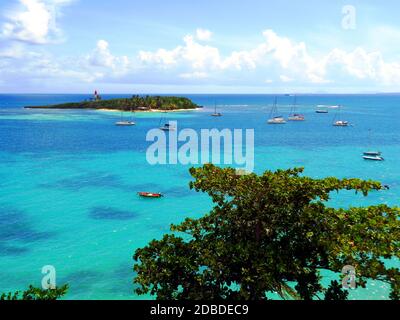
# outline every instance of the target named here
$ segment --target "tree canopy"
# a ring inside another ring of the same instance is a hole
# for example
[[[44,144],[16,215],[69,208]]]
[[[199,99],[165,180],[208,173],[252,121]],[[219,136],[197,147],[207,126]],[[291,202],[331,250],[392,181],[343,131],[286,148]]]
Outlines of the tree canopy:
[[[20,291],[0,294],[0,300],[6,301],[25,300],[33,300],[46,301],[57,300],[63,297],[67,293],[68,289],[68,285],[65,285],[59,288],[48,290],[37,288],[30,286],[28,290],[24,291]]]
[[[199,219],[186,219],[181,225],[172,225],[172,234],[167,234],[160,240],[154,240],[134,253],[136,294],[151,294],[162,300],[187,299],[216,300],[220,299],[265,300],[268,293],[278,293],[283,299],[347,299],[348,293],[338,281],[332,281],[328,288],[323,288],[321,270],[329,270],[340,273],[343,267],[349,265],[355,268],[357,286],[365,287],[368,279],[378,280],[391,284],[390,299],[400,299],[400,272],[398,268],[388,268],[383,259],[399,259],[400,221],[400,208],[381,205],[365,207],[333,208],[328,205],[332,192],[343,190],[353,190],[366,196],[371,192],[384,192],[379,182],[356,179],[339,179],[332,177],[317,180],[303,175],[303,168],[286,170],[268,171],[259,176],[255,174],[240,175],[233,169],[222,169],[210,164],[199,168],[192,168],[190,172],[194,179],[190,184],[191,189],[208,194],[215,205],[211,212]]]
[[[26,107],[27,108],[31,108],[68,109],[108,109],[125,111],[144,110],[148,110],[152,109],[168,111],[169,110],[176,110],[195,109],[200,107],[189,99],[184,97],[164,96],[140,96],[136,95],[129,98],[124,98],[104,100],[85,101],[74,103],[67,103],[55,105]]]

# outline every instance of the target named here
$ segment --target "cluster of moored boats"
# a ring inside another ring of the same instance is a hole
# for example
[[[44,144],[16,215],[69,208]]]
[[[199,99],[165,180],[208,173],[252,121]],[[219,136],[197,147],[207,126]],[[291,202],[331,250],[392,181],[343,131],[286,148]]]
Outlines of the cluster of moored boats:
[[[271,110],[270,117],[267,122],[269,124],[285,124],[287,123],[286,119],[282,116],[278,115],[278,107],[277,98],[275,97],[273,106]],[[297,101],[295,97],[295,101],[292,107],[291,113],[288,118],[287,120],[290,121],[305,121],[305,116],[301,114],[297,113],[297,105],[296,103]]]
[[[297,112],[297,100],[295,96],[295,100],[291,110],[291,113],[287,119],[287,120],[282,116],[277,116],[278,112],[277,102],[277,98],[275,98],[270,117],[266,123],[273,125],[278,124],[285,124],[289,121],[305,121],[305,116]],[[330,109],[335,109],[337,110],[333,124],[333,126],[338,127],[346,127],[350,126],[349,121],[343,120],[339,118],[342,106],[327,106],[319,105],[316,110],[316,113],[321,114],[328,114]],[[381,151],[368,151],[363,153],[363,159],[373,161],[384,161]]]
[[[291,112],[287,120],[282,116],[278,116],[277,98],[275,98],[273,106],[271,110],[270,117],[267,122],[269,124],[285,124],[289,121],[305,121],[305,116],[297,112],[297,100],[295,96],[295,100],[291,110]],[[350,126],[350,122],[343,120],[337,120],[338,114],[340,116],[341,106],[330,106],[330,107],[319,105],[316,110],[316,113],[321,114],[328,114],[330,109],[337,109],[338,111],[332,126],[341,127],[346,127]]]
[[[114,124],[117,126],[124,126],[122,127],[130,126],[134,126],[137,124],[132,120],[125,120],[123,114],[123,112],[121,112],[121,119]],[[172,131],[176,129],[176,128],[169,123],[165,122],[162,126],[161,124],[164,118],[163,117],[160,121],[160,125],[159,129],[165,131]],[[134,111],[131,110],[131,111],[134,115]]]
[[[301,122],[306,120],[305,115],[298,113],[297,98],[296,95],[292,106],[290,114],[286,120],[283,116],[277,116],[278,112],[278,104],[277,97],[275,97],[273,106],[271,110],[270,118],[268,119],[267,123],[272,125],[279,124],[285,124],[289,121]],[[334,118],[333,126],[338,127],[346,127],[350,126],[349,121],[344,120],[340,119],[341,112],[342,106],[338,105],[334,106],[330,106],[318,105],[315,112],[318,114],[328,114],[330,109],[336,110],[335,120]],[[363,159],[373,161],[384,161],[381,151],[368,151],[363,153]],[[176,129],[170,124],[166,123],[159,128],[164,131],[171,131]],[[212,117],[223,117],[222,113],[217,111],[217,103],[215,103],[214,109],[214,113],[211,114]]]
[[[272,125],[279,124],[285,124],[289,121],[301,122],[306,120],[305,116],[297,111],[298,110],[297,101],[297,97],[295,96],[293,105],[292,106],[290,114],[286,120],[285,117],[278,115],[278,100],[275,96],[274,102],[269,119],[268,119],[267,123]],[[328,114],[330,109],[335,109],[337,110],[333,124],[333,126],[338,127],[346,127],[350,126],[349,121],[338,119],[341,112],[342,107],[340,105],[334,106],[329,106],[319,105],[315,112],[318,114]],[[363,153],[363,159],[373,161],[384,161],[381,151],[368,151]],[[160,118],[160,130],[167,131],[173,131],[177,129],[174,126],[166,121],[162,125],[164,118]],[[121,112],[121,120],[115,123],[118,126],[134,126],[136,123],[132,120],[125,120],[123,117],[123,112]],[[162,195],[157,193],[139,193],[140,196],[145,197],[162,197]],[[214,113],[211,114],[211,116],[216,117],[222,117],[222,113],[217,111],[217,104],[215,103],[214,109]],[[132,114],[135,112],[131,110]]]

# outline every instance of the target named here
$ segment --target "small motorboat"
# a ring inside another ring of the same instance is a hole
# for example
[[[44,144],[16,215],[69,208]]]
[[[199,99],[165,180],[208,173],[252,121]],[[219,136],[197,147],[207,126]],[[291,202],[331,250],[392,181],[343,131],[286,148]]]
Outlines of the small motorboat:
[[[365,160],[376,161],[384,161],[384,159],[382,156],[382,152],[374,150],[372,146],[372,141],[371,137],[372,135],[372,131],[373,130],[369,129],[369,142],[370,146],[368,151],[364,152],[363,153],[363,157]]]
[[[339,121],[335,121],[333,125],[333,126],[342,127],[347,127],[349,126],[349,122],[348,121],[340,120]]]
[[[323,114],[325,114],[329,113],[328,108],[325,106],[324,106],[321,105],[317,107],[316,113]]]
[[[364,152],[363,155],[366,156],[381,156],[382,154],[381,152],[377,151],[367,151],[369,152]]]
[[[156,193],[144,192],[140,192],[137,194],[141,197],[146,198],[160,198],[164,196],[160,193]]]
[[[160,130],[167,131],[174,131],[175,129],[176,128],[172,125],[168,123],[164,124],[166,125],[160,127]]]
[[[381,156],[363,156],[364,160],[375,161],[384,161],[384,158]]]

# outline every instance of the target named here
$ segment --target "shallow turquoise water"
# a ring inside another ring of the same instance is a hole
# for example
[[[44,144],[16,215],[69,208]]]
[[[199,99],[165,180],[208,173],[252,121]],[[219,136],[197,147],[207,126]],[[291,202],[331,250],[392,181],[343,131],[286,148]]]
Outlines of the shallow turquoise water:
[[[211,204],[208,198],[188,189],[188,165],[150,166],[146,161],[145,152],[150,143],[145,141],[147,131],[159,125],[161,114],[136,114],[137,126],[129,128],[114,127],[114,122],[119,119],[119,113],[92,111],[63,111],[23,110],[25,105],[79,101],[87,97],[76,95],[0,95],[0,274],[0,291],[22,289],[31,284],[40,285],[42,265],[56,266],[58,283],[70,283],[69,299],[139,299],[133,293],[132,255],[135,249],[166,233],[171,223],[178,223],[186,217],[198,217],[210,210]],[[345,192],[332,200],[332,206],[365,205],[380,203],[399,206],[400,186],[400,135],[399,130],[400,96],[299,96],[300,109],[307,117],[306,123],[290,123],[284,126],[267,126],[267,121],[272,96],[223,95],[219,96],[195,95],[188,97],[205,106],[205,110],[168,114],[168,120],[177,120],[179,128],[192,128],[196,130],[211,128],[250,128],[255,130],[255,171],[260,172],[271,169],[305,166],[306,174],[316,177],[334,176],[376,179],[390,185],[391,189],[385,192],[375,193],[366,198]],[[332,123],[334,114],[315,115],[315,105],[344,105],[343,116],[355,126],[347,128],[333,128]],[[389,288],[378,282],[369,282],[367,289],[357,289],[350,294],[353,299],[387,299]],[[362,152],[371,148],[383,151],[386,161],[381,163],[367,162],[361,158]],[[154,191],[166,193],[167,197],[154,201],[137,198],[136,191]],[[225,117],[212,119],[209,115],[216,99]],[[292,97],[281,97],[281,112],[287,116]],[[328,274],[325,281],[328,282],[337,275]],[[399,267],[398,261],[390,261],[392,265]],[[368,138],[369,128],[373,134]]]

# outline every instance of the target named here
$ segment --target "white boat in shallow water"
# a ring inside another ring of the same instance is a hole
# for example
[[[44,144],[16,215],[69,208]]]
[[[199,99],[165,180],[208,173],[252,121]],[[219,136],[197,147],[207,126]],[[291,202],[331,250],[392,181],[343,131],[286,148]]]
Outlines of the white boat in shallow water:
[[[218,112],[217,111],[217,105],[215,102],[215,109],[213,114],[211,114],[211,116],[216,117],[222,117],[222,113]]]
[[[290,116],[288,117],[288,121],[305,121],[305,116],[301,114],[297,113],[297,96],[294,96],[294,101],[291,112]]]
[[[159,129],[163,131],[175,131],[176,129],[176,128],[173,123],[172,123],[167,120],[167,116],[162,116],[160,119],[159,125]],[[168,113],[167,111],[163,112],[163,113],[167,114]]]
[[[118,123],[117,121],[115,125],[118,126],[134,126],[135,124],[134,122],[130,121],[119,121]]]
[[[366,156],[381,156],[382,154],[381,152],[377,151],[366,151],[368,152],[364,152],[363,155]]]
[[[329,112],[327,107],[322,105],[321,105],[317,106],[317,108],[316,113],[323,114],[328,114]]]
[[[384,159],[382,156],[382,152],[378,151],[371,150],[363,153],[363,157],[365,160],[376,161],[384,161]],[[372,145],[372,139],[371,137],[372,133],[370,128],[369,133],[369,143],[371,147]]]
[[[343,120],[336,120],[341,114],[341,106],[338,106],[337,109],[338,111],[336,115],[335,114],[335,118],[334,121],[333,126],[340,127],[347,127],[351,124],[347,121]]]
[[[335,121],[333,125],[339,127],[345,127],[349,126],[349,122],[348,121],[338,120],[340,121]]]
[[[364,160],[375,161],[384,161],[384,158],[381,156],[376,156],[378,155],[374,156],[365,155],[363,156]]]
[[[289,117],[288,118],[289,121],[305,121],[305,117],[303,115],[299,114],[294,114]]]
[[[167,131],[173,131],[177,129],[172,125],[168,123],[167,123],[160,127],[160,130]]]
[[[274,104],[271,110],[270,117],[270,119],[266,122],[269,124],[286,124],[286,122],[283,116],[276,116],[277,112],[278,112],[277,103],[277,97],[275,97]]]
[[[124,120],[123,119],[123,112],[121,112],[121,120],[115,123],[116,126],[132,126],[136,125],[136,123],[132,121]]]
[[[279,116],[268,120],[268,124],[286,124],[286,123],[285,119],[281,116]]]

